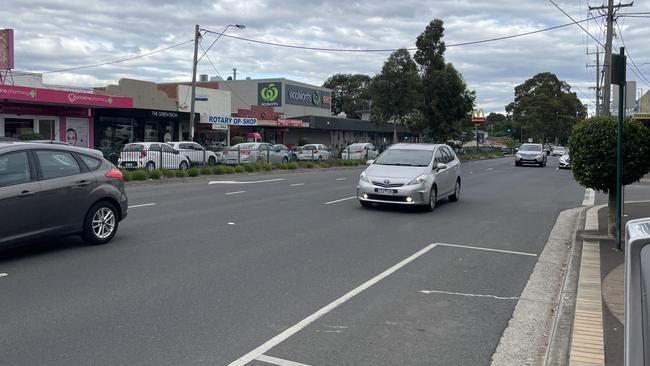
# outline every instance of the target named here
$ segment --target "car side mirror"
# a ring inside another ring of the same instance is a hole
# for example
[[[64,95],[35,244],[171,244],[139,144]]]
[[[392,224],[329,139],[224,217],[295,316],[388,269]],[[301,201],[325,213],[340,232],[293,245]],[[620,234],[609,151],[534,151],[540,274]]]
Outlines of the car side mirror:
[[[443,163],[438,163],[436,166],[437,171],[447,169],[447,164]]]
[[[372,165],[374,162],[374,160],[367,160],[366,164],[368,165]]]

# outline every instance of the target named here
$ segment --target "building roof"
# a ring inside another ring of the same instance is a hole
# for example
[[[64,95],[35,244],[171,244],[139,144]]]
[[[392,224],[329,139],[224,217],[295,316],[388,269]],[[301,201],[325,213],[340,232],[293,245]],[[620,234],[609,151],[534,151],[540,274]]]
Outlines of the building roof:
[[[328,130],[349,131],[380,132],[393,132],[393,123],[388,123],[381,127],[380,127],[375,123],[371,121],[329,116],[328,117],[322,116],[311,116],[304,116],[294,118],[296,119],[300,119],[305,122],[309,122],[311,129],[318,129]],[[397,131],[399,133],[408,133],[409,131],[406,127],[398,126]]]

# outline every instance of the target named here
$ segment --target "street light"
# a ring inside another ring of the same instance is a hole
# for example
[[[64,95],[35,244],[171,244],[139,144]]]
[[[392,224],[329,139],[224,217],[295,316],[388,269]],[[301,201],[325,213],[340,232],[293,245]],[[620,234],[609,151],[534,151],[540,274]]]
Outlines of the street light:
[[[196,75],[198,62],[202,59],[222,35],[231,27],[235,27],[239,29],[245,29],[247,26],[240,24],[230,24],[226,26],[222,32],[218,33],[218,36],[206,50],[200,58],[197,58],[198,54],[198,48],[199,40],[202,36],[201,31],[208,33],[216,33],[205,29],[201,29],[198,24],[195,27],[194,52],[192,77],[190,117],[190,140],[194,141],[195,135],[195,104],[196,82]]]

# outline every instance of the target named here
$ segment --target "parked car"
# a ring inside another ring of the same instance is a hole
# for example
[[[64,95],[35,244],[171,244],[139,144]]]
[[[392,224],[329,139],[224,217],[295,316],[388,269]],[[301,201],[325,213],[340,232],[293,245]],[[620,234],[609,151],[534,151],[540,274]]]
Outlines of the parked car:
[[[172,147],[180,152],[180,154],[184,155],[188,158],[190,162],[190,166],[201,165],[216,165],[219,160],[215,152],[208,150],[199,144],[195,142],[187,141],[174,141],[165,143]]]
[[[375,159],[379,155],[378,150],[375,146],[370,143],[356,143],[348,146],[344,148],[341,152],[341,158],[344,160],[366,160]]]
[[[565,151],[565,148],[561,146],[556,146],[552,148],[551,153],[552,156],[560,156],[564,155]]]
[[[571,168],[570,164],[570,160],[569,151],[567,150],[566,149],[564,153],[559,159],[559,163],[558,168],[563,169],[569,169]]]
[[[521,166],[525,164],[534,164],[538,165],[542,167],[546,166],[547,160],[547,155],[544,150],[542,144],[526,143],[528,144],[522,144],[515,155],[515,166]]]
[[[10,246],[23,241],[45,237],[73,234],[82,234],[86,242],[94,244],[105,244],[113,238],[118,229],[119,222],[127,216],[128,202],[124,187],[122,174],[113,164],[102,158],[88,153],[88,149],[65,145],[16,142],[0,142],[0,223],[0,247]]]
[[[297,155],[298,160],[314,160],[318,161],[327,160],[331,158],[331,153],[325,145],[321,144],[305,144]]]
[[[283,155],[287,157],[287,159],[282,159],[283,162],[287,162],[294,161],[292,152],[286,145],[280,144],[277,144],[273,145],[275,149],[280,151]]]
[[[206,150],[214,152],[217,159],[217,164],[219,164],[223,163],[225,158],[225,154],[229,147],[222,143],[214,143],[205,146]]]
[[[448,145],[440,144],[413,144],[399,143],[392,146],[385,151],[375,160],[368,160],[369,165],[365,171],[361,173],[357,189],[357,197],[362,207],[370,207],[373,203],[411,205],[423,205],[430,211],[434,210],[437,201],[446,197],[451,201],[456,201],[460,198],[461,185],[460,162],[453,150]]]
[[[230,165],[253,163],[258,162],[271,163],[288,162],[289,158],[286,154],[269,143],[258,142],[256,143],[242,143],[235,145],[228,149],[225,158],[225,163]]]
[[[296,161],[298,160],[298,156],[300,153],[302,149],[302,146],[295,146],[291,148],[291,159],[292,161]]]
[[[190,161],[187,156],[180,154],[180,152],[169,145],[159,142],[139,142],[135,143],[130,143],[124,146],[118,159],[118,166],[121,168],[131,169],[144,168],[151,170],[158,168],[174,170],[173,169],[187,170],[190,166]]]

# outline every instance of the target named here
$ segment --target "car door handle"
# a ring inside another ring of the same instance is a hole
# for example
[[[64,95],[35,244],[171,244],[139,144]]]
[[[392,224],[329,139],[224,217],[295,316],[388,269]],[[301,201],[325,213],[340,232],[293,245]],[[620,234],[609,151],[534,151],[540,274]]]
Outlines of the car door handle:
[[[35,193],[35,192],[27,190],[23,190],[20,195],[20,197],[29,197],[34,195]]]
[[[76,185],[82,187],[89,185],[91,183],[90,181],[82,180],[78,182],[77,181]]]

